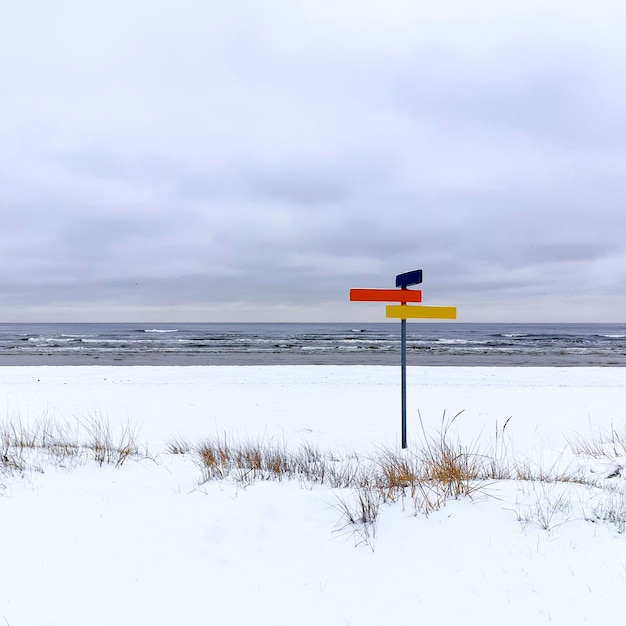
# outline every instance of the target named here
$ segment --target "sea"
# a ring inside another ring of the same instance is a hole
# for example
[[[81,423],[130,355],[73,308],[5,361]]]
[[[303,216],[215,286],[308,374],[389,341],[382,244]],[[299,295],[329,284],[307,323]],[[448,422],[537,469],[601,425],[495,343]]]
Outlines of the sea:
[[[392,323],[158,323],[6,323],[0,324],[0,366],[81,365],[175,366],[212,365],[399,365],[401,357],[401,323]],[[407,364],[422,366],[626,366],[626,324],[553,324],[415,323],[408,321],[407,326]]]

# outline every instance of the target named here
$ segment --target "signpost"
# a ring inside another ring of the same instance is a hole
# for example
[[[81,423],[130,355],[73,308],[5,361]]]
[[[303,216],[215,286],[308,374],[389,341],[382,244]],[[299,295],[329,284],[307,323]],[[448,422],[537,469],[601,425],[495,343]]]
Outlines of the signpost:
[[[407,289],[422,282],[422,269],[396,275],[396,286],[400,289],[350,289],[350,301],[393,302],[399,302],[401,305],[387,305],[386,310],[386,318],[399,318],[401,322],[401,380],[402,448],[407,448],[406,407],[406,319],[456,319],[456,307],[428,306],[408,306],[408,302],[419,303],[423,300],[421,290]]]

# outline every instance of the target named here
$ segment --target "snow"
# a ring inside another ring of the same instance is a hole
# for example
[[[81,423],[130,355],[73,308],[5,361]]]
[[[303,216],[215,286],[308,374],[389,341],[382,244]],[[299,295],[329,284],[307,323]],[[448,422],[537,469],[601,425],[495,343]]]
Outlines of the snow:
[[[626,618],[626,535],[606,511],[624,512],[625,479],[619,473],[626,460],[609,448],[605,457],[590,458],[572,449],[574,442],[600,440],[613,430],[624,432],[626,397],[622,368],[408,368],[409,448],[423,437],[417,411],[428,433],[450,422],[456,436],[472,445],[488,444],[506,426],[506,456],[550,472],[579,466],[582,476],[601,478],[597,484],[517,480],[490,481],[469,497],[449,501],[428,516],[416,512],[410,498],[382,505],[377,522],[366,534],[342,520],[340,503],[351,491],[287,480],[244,483],[231,479],[202,483],[200,468],[193,454],[170,454],[168,442],[178,437],[194,444],[211,437],[278,443],[292,449],[307,443],[340,456],[355,451],[365,456],[398,446],[400,419],[399,368],[355,366],[280,366],[268,367],[2,367],[0,397],[5,423],[32,425],[45,421],[80,430],[95,420],[109,424],[114,432],[133,427],[147,453],[116,467],[85,459],[62,461],[39,450],[23,472],[0,469],[0,623],[23,626],[225,624],[369,625],[422,623],[507,624],[622,624]]]

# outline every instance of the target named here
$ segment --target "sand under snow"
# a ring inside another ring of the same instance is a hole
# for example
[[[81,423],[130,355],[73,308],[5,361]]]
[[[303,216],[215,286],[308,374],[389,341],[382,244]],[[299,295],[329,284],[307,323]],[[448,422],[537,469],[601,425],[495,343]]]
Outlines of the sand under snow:
[[[0,367],[0,424],[60,423],[79,429],[91,421],[107,422],[113,430],[131,425],[150,454],[117,468],[88,461],[62,464],[40,452],[38,461],[22,472],[0,471],[0,622],[11,626],[268,624],[287,625],[489,624],[622,624],[626,618],[626,537],[617,522],[591,515],[610,497],[614,511],[626,510],[626,478],[619,473],[626,460],[609,449],[604,457],[590,458],[571,450],[575,441],[610,441],[610,431],[624,432],[626,421],[626,372],[618,368],[408,368],[409,439],[412,446],[420,444],[419,410],[427,432],[440,427],[443,416],[461,414],[453,423],[454,434],[470,444],[488,442],[506,421],[507,455],[534,466],[578,468],[588,481],[597,475],[599,485],[526,481],[496,481],[469,498],[451,501],[429,516],[417,514],[407,501],[384,506],[367,543],[343,521],[337,504],[340,490],[291,482],[258,482],[247,486],[232,480],[200,484],[200,471],[192,455],[169,455],[167,442],[177,437],[195,443],[209,437],[276,442],[291,448],[307,443],[340,455],[355,451],[367,456],[398,445],[400,420],[399,368],[354,366],[281,366],[269,367]],[[617,467],[617,476],[605,479]]]

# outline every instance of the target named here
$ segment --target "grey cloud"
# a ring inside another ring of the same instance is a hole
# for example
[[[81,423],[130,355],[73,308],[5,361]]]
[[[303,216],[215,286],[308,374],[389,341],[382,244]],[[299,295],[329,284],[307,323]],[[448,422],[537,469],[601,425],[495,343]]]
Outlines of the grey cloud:
[[[522,135],[543,143],[549,143],[568,147],[584,145],[591,139],[607,141],[609,127],[601,128],[603,136],[597,137],[597,129],[588,126],[605,126],[600,115],[602,103],[593,92],[593,85],[586,76],[573,74],[568,67],[561,72],[538,70],[532,75],[499,81],[487,78],[467,79],[461,70],[456,76],[448,76],[439,81],[425,81],[419,77],[419,73],[402,82],[397,88],[397,102],[417,117],[435,120],[440,124],[449,126],[453,130],[484,134],[497,137],[503,133],[507,136]]]
[[[269,173],[261,171],[253,171],[248,174],[244,174],[245,184],[251,197],[261,202],[277,202],[305,208],[318,205],[336,205],[345,200],[348,194],[348,184],[339,172],[320,172],[316,163],[296,169],[284,164],[281,168]]]
[[[454,15],[441,6],[426,7],[397,1],[347,14],[337,3],[204,4],[186,0],[181,7],[132,1],[122,13],[118,6],[64,2],[35,22],[29,35],[4,32],[0,77],[7,97],[0,101],[0,305],[11,311],[60,310],[74,302],[76,311],[156,312],[161,316],[221,316],[242,306],[263,306],[268,317],[287,318],[318,302],[331,303],[328,317],[353,315],[344,297],[351,286],[393,286],[394,274],[423,265],[427,297],[464,301],[466,319],[537,316],[543,302],[550,315],[567,315],[573,285],[585,282],[599,317],[614,314],[625,276],[623,163],[626,157],[623,115],[624,61],[616,24],[588,26],[575,6],[545,21],[536,7],[523,19],[502,4],[456,5]],[[10,13],[24,25],[27,12],[14,6]]]

